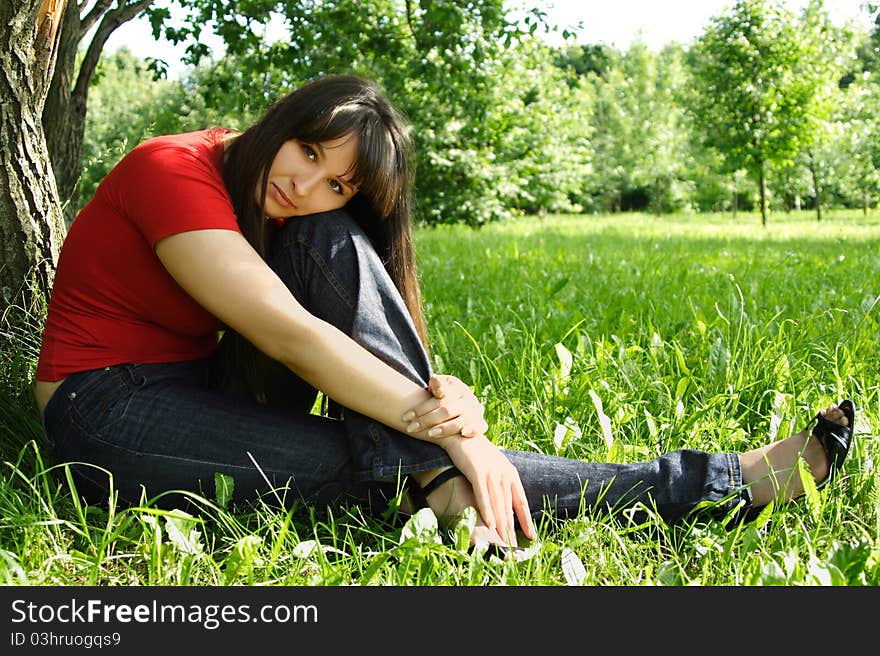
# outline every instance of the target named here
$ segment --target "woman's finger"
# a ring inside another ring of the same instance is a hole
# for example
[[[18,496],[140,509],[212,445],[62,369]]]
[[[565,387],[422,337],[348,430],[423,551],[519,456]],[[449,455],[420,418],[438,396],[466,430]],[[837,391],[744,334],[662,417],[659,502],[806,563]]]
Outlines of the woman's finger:
[[[484,435],[488,430],[488,423],[484,420],[483,420],[473,425],[464,425],[460,431],[461,435],[465,437],[473,437],[479,435]]]
[[[520,526],[527,537],[531,540],[537,539],[537,533],[532,518],[527,498],[520,479],[518,477],[513,489],[513,494],[512,505]]]
[[[512,502],[512,488],[510,484],[503,485],[503,491],[505,514],[506,523],[505,526],[505,534],[502,536],[506,544],[513,546],[517,546],[514,517],[514,512]]]
[[[482,406],[476,398],[468,398],[460,396],[447,395],[442,398],[431,398],[415,406],[402,415],[402,422],[420,421],[424,425],[429,422],[437,423],[437,420],[430,417],[431,413],[445,413],[448,417],[460,415],[466,408],[479,412]]]
[[[437,409],[440,405],[441,401],[435,398],[431,398],[410,409],[402,415],[401,420],[405,422],[419,421],[419,418]]]
[[[428,385],[429,391],[437,398],[444,398],[450,385],[447,380],[447,376],[438,375],[434,374],[430,379]]]
[[[492,481],[490,485],[492,500],[493,511],[496,525],[496,532],[507,544],[509,530],[508,526],[510,510],[510,506],[505,504],[505,497],[503,488],[499,481]]]
[[[444,437],[459,434],[463,428],[464,424],[460,417],[452,420],[441,423],[434,426],[427,431],[428,437]]]
[[[492,506],[492,501],[487,489],[485,481],[481,478],[477,483],[472,483],[477,509],[485,524],[489,530],[496,530],[496,521]]]

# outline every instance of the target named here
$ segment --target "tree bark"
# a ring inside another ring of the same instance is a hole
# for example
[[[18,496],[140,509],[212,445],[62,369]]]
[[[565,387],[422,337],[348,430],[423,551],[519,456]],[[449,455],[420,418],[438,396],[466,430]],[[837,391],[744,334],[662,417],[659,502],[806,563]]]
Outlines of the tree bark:
[[[84,128],[85,106],[80,110],[72,100],[73,79],[75,74],[77,49],[82,35],[80,17],[77,2],[69,3],[63,15],[55,70],[42,114],[42,122],[62,209],[69,224],[73,210],[70,205],[75,205],[74,193],[79,174],[79,164],[82,154],[82,139],[77,143],[67,136],[76,133],[76,124]]]
[[[41,118],[55,64],[59,40],[59,27],[66,0],[4,0],[0,5],[0,140],[0,294],[4,308],[22,302],[29,305],[36,293],[47,299],[52,285],[58,254],[66,231],[49,159]]]

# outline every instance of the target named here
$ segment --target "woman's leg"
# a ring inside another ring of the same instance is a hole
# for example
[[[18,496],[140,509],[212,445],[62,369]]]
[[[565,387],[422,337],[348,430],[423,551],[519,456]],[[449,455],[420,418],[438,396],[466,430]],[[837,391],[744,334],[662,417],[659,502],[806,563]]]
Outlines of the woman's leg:
[[[171,490],[187,490],[214,500],[214,477],[218,472],[234,478],[234,501],[268,495],[273,504],[277,495],[286,506],[302,501],[318,504],[332,503],[356,489],[352,482],[353,461],[341,422],[300,412],[288,412],[264,407],[243,397],[227,395],[211,387],[208,362],[198,361],[165,364],[122,365],[71,375],[55,393],[43,414],[46,440],[59,462],[90,463],[71,466],[79,492],[92,504],[106,503],[111,485],[124,505],[137,504],[143,492],[147,499]],[[186,503],[178,495],[169,495],[159,505],[167,507]]]
[[[828,454],[808,425],[801,431],[789,437],[743,453],[708,453],[696,450],[681,450],[668,453],[650,461],[627,464],[593,463],[527,452],[504,450],[505,454],[518,469],[535,520],[542,512],[563,520],[584,512],[602,512],[631,523],[641,524],[651,510],[668,523],[678,522],[705,501],[712,502],[703,510],[716,519],[724,518],[733,510],[738,510],[731,518],[731,525],[747,518],[771,501],[786,501],[802,495],[804,490],[797,466],[799,459],[803,458],[816,482],[824,481],[830,472]],[[455,516],[474,503],[474,496],[465,484],[456,489],[436,493],[448,515]],[[848,426],[848,419],[837,405],[832,404],[820,412],[830,422]]]

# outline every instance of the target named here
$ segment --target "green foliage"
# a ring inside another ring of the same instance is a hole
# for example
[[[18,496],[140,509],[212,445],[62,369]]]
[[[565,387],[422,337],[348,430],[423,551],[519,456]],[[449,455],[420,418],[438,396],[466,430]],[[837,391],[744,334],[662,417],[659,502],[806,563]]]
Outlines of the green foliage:
[[[705,139],[723,152],[732,170],[746,168],[753,171],[772,161],[782,161],[793,156],[807,121],[806,108],[813,91],[801,82],[796,74],[805,51],[791,15],[777,3],[760,0],[739,0],[730,13],[715,18],[690,54],[690,61],[700,92],[694,95],[694,114],[703,121]]]
[[[588,74],[587,79],[595,95],[595,108],[593,113],[595,162],[601,162],[601,166],[596,166],[585,189],[592,201],[583,204],[605,211],[624,211],[649,208],[658,213],[680,210],[690,206],[684,182],[686,175],[687,131],[677,94],[685,82],[681,48],[672,44],[656,55],[643,44],[636,42],[623,54],[608,49],[604,51],[602,74]]]
[[[842,74],[844,63],[841,58],[843,40],[824,13],[821,0],[812,0],[799,21],[780,2],[769,0],[738,0],[729,12],[714,18],[688,56],[697,91],[689,95],[691,110],[704,142],[723,153],[728,170],[746,169],[760,184],[762,216],[766,222],[766,177],[771,169],[792,164],[798,153],[820,141],[834,103],[837,81]]]
[[[244,128],[265,106],[265,99],[259,104],[240,102],[236,96],[225,94],[222,82],[228,82],[229,62],[224,60],[217,65],[195,68],[182,80],[156,79],[146,63],[136,58],[127,49],[123,48],[102,58],[90,91],[84,143],[84,167],[80,181],[80,200],[83,205],[92,197],[98,184],[121,157],[143,140],[152,136],[200,129],[220,125],[232,128]]]
[[[181,3],[190,12],[185,24],[169,33],[174,40],[192,38],[211,19],[226,42],[226,57],[212,64],[196,85],[207,106],[228,105],[253,115],[301,81],[326,73],[354,73],[378,80],[413,122],[416,145],[420,217],[424,222],[480,225],[521,212],[578,210],[571,198],[577,194],[590,160],[588,111],[583,94],[569,88],[559,70],[551,64],[552,53],[536,39],[543,15],[537,9],[527,13],[521,22],[509,19],[502,0],[411,2],[392,0],[350,0],[279,2],[253,0],[237,3],[235,13],[224,12],[220,4],[204,0],[187,0]],[[263,35],[263,26],[272,15],[288,29],[282,38],[271,40]],[[190,60],[201,61],[204,53],[193,49]]]
[[[747,211],[755,206],[789,210],[816,206],[873,208],[878,196],[876,81],[865,57],[872,35],[833,26],[820,2],[812,2],[797,16],[762,0],[740,3],[716,18],[702,39],[687,49],[674,43],[656,53],[637,41],[626,52],[600,45],[547,46],[539,37],[546,28],[540,9],[507,14],[499,0],[472,3],[332,0],[327,2],[248,0],[229,12],[225,3],[184,0],[190,18],[164,34],[169,38],[190,42],[213,19],[227,42],[225,56],[214,59],[203,48],[191,47],[189,61],[198,62],[181,81],[153,80],[148,66],[120,53],[107,58],[91,94],[87,141],[88,165],[83,177],[84,202],[99,179],[126,150],[147,135],[213,126],[245,127],[275,99],[308,78],[324,73],[355,73],[377,79],[411,120],[417,149],[417,216],[423,223],[463,223],[479,226],[521,214],[618,211]],[[157,20],[166,11],[158,7],[150,11]]]
[[[861,207],[866,214],[871,204],[870,200],[880,194],[880,140],[876,139],[880,131],[880,80],[877,73],[866,73],[858,76],[847,88],[844,100],[840,108],[840,129],[836,142],[838,149],[835,153],[838,163],[836,170],[838,175],[835,193],[853,206]]]

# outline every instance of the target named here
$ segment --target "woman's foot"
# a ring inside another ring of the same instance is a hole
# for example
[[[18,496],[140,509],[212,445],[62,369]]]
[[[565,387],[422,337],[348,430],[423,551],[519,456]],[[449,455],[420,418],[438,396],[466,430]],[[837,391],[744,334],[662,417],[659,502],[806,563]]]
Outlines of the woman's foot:
[[[458,475],[441,484],[426,496],[429,506],[437,517],[439,525],[445,529],[451,528],[460,519],[466,508],[471,507],[476,510],[476,499],[471,485],[464,475]],[[477,511],[476,525],[471,533],[470,542],[471,546],[479,544],[487,544],[505,547],[512,545],[503,541],[497,532],[487,527]],[[412,474],[415,480],[422,488],[448,467]],[[513,535],[512,540],[514,546],[516,539]]]
[[[763,506],[771,501],[792,499],[802,495],[804,491],[797,467],[798,458],[803,458],[817,483],[824,481],[829,473],[830,465],[827,453],[817,437],[811,433],[811,424],[801,431],[787,438],[763,447],[749,451],[740,455],[743,483],[750,489],[753,506]],[[848,426],[848,420],[843,411],[834,403],[819,412],[825,419],[842,426]]]

